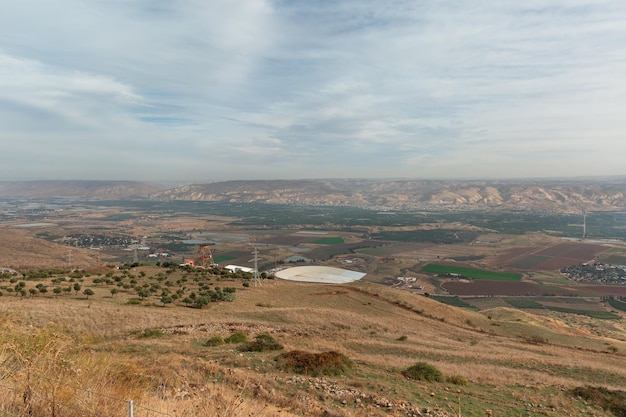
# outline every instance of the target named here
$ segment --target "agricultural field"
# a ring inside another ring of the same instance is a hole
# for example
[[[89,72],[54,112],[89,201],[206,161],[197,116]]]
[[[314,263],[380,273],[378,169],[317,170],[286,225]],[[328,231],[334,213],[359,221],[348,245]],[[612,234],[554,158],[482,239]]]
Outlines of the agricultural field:
[[[543,309],[562,313],[583,315],[600,319],[612,319],[610,320],[620,319],[620,316],[605,310],[596,300],[592,301],[577,297],[567,298],[562,298],[550,297],[552,298],[540,297],[533,298],[527,297],[520,298],[505,298],[506,302],[516,308],[523,309]]]
[[[610,306],[620,311],[625,312],[626,312],[626,301],[619,300],[617,299],[612,298],[607,300]]]
[[[612,248],[602,253],[599,257],[599,261],[607,264],[620,265],[626,265],[626,250],[622,248]]]
[[[372,239],[400,242],[425,242],[439,244],[466,243],[473,241],[479,236],[479,232],[471,230],[455,229],[428,229],[424,230],[402,231],[384,231],[372,235]]]
[[[392,257],[396,255],[409,254],[413,254],[422,249],[432,247],[432,245],[424,243],[421,244],[417,243],[395,243],[385,242],[384,245],[381,241],[381,245],[377,247],[357,249],[357,252],[373,256],[384,257]]]
[[[478,310],[476,307],[469,303],[458,297],[444,296],[433,295],[429,297],[439,302],[452,306],[462,308],[466,308],[472,310]]]
[[[609,247],[604,245],[592,244],[577,242],[559,242],[547,242],[543,246],[519,247],[509,249],[494,259],[493,265],[505,268],[510,268],[522,270],[555,271],[567,266],[588,262],[593,260],[609,249]]]
[[[344,244],[344,239],[341,237],[325,237],[314,240],[312,243],[314,244],[321,245],[335,245]]]
[[[543,309],[546,307],[535,299],[527,297],[521,297],[517,298],[504,298],[505,302],[516,308],[523,309]]]
[[[265,245],[288,246],[295,246],[308,240],[310,238],[301,234],[289,234],[285,235],[268,235],[257,238],[258,243]]]
[[[620,321],[623,317],[618,313],[626,307],[626,303],[613,299],[607,300],[607,304],[618,311],[612,311],[596,299],[589,299],[581,297],[555,297],[535,296],[497,297],[499,298],[470,296],[461,297],[457,296],[429,296],[433,299],[452,306],[486,312],[503,307],[512,307],[516,309],[523,310],[533,314],[550,315],[550,313],[564,313],[568,315],[585,316],[602,320],[613,320]]]
[[[442,283],[441,286],[451,294],[462,296],[475,296],[479,295],[496,296],[540,296],[546,294],[546,290],[539,285],[529,282],[499,281],[481,279],[470,282],[448,281]],[[565,289],[557,292],[552,293],[556,295],[564,295],[568,293]]]
[[[576,290],[582,294],[583,293],[591,295],[608,297],[612,296],[617,297],[626,297],[626,285],[578,285],[576,286],[571,286],[571,288],[576,288]]]
[[[429,264],[422,268],[423,273],[424,272],[436,274],[454,274],[465,277],[474,279],[485,280],[512,281],[518,281],[521,279],[522,275],[518,273],[514,273],[482,270],[471,268],[437,264]]]

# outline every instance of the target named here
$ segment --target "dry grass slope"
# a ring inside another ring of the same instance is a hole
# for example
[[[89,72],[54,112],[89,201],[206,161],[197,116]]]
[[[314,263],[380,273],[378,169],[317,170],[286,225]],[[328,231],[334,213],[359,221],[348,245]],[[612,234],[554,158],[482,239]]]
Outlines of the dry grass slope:
[[[488,316],[450,307],[424,297],[373,284],[359,283],[337,286],[280,282],[238,290],[235,302],[212,303],[205,309],[185,308],[183,304],[163,306],[155,302],[129,306],[123,293],[112,297],[100,288],[90,300],[77,296],[0,297],[2,351],[0,352],[2,388],[13,395],[0,395],[0,409],[17,416],[30,410],[41,416],[124,415],[125,400],[132,398],[137,404],[173,416],[343,416],[424,415],[423,408],[434,410],[430,415],[451,416],[484,416],[489,409],[493,416],[612,416],[609,412],[570,395],[569,390],[583,384],[621,390],[626,389],[626,370],[623,366],[626,343],[600,335],[564,335],[553,323],[507,314]],[[265,333],[284,346],[284,351],[337,352],[349,359],[353,366],[340,376],[302,376],[278,369],[275,360],[281,351],[242,352],[235,344],[225,343],[207,347],[206,340],[218,336],[225,339],[237,332],[245,333],[250,341]],[[403,377],[401,372],[419,361],[433,365],[445,375],[467,380],[466,386],[445,382],[414,381]],[[528,343],[528,336],[540,333],[547,343]]]

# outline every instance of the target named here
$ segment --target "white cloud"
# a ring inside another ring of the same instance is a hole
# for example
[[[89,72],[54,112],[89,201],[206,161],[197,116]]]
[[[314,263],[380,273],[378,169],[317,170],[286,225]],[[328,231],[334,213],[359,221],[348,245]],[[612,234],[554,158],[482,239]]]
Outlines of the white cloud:
[[[384,176],[524,176],[528,159],[541,162],[532,175],[623,174],[618,155],[626,149],[622,136],[626,123],[621,113],[626,101],[625,5],[615,1],[569,0],[459,2],[393,1],[296,2],[287,0],[133,1],[25,0],[4,5],[0,18],[0,146],[17,156],[0,170],[0,177],[8,179],[19,165],[22,177],[85,178],[82,168],[99,177],[142,176],[198,179],[255,177]],[[68,149],[84,164],[63,161]],[[97,165],[102,158],[116,162],[105,166]],[[245,168],[232,162],[245,156]]]

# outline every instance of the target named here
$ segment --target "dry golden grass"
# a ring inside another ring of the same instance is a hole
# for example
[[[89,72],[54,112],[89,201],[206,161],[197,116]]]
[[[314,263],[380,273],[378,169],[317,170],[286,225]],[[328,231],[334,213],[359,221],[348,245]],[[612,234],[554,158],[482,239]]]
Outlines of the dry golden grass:
[[[88,300],[80,295],[22,297],[1,296],[3,384],[14,388],[18,393],[33,392],[30,407],[39,407],[44,415],[52,415],[51,400],[85,410],[104,410],[113,415],[128,405],[123,401],[132,398],[139,407],[146,407],[174,416],[217,416],[334,415],[339,416],[386,415],[383,400],[392,402],[394,412],[402,416],[403,401],[421,407],[439,407],[454,416],[460,399],[465,416],[483,416],[488,408],[497,416],[538,415],[589,416],[588,406],[570,396],[563,390],[586,384],[626,390],[625,342],[605,336],[578,332],[561,320],[505,310],[490,311],[491,316],[457,309],[423,297],[377,285],[361,283],[337,286],[266,281],[262,286],[237,290],[235,302],[213,303],[201,310],[177,305],[162,306],[155,298],[140,305],[126,305],[131,294],[107,295],[107,287],[93,287],[97,294]],[[216,335],[225,338],[238,330],[252,337],[265,332],[275,337],[288,351],[299,349],[311,352],[338,351],[352,360],[356,366],[345,377],[327,378],[317,382],[278,371],[274,365],[275,352],[239,352],[234,345],[204,346],[205,340]],[[400,371],[421,360],[439,368],[446,376],[459,375],[470,381],[465,386],[407,381]],[[20,395],[17,400],[4,400],[4,407],[27,407]],[[549,341],[545,344],[529,344],[528,337],[539,333]],[[221,286],[236,286],[237,282],[221,281]],[[595,416],[610,416],[603,411],[594,409]],[[608,346],[614,346],[618,352],[609,351]]]
[[[66,246],[50,242],[33,237],[31,230],[11,228],[10,226],[0,225],[0,233],[3,237],[0,240],[0,266],[5,267],[9,267],[14,269],[44,267],[68,267],[68,253],[70,249]],[[71,248],[72,256],[72,262],[74,267],[85,268],[96,263],[97,254],[84,249],[76,248]]]

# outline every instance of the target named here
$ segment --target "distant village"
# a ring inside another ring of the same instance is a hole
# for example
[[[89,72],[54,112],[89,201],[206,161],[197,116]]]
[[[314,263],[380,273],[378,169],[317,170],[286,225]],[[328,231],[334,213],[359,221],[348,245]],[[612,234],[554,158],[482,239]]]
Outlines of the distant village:
[[[626,265],[615,265],[599,263],[584,263],[582,264],[569,266],[561,269],[560,271],[562,274],[575,281],[582,282],[588,282],[610,284],[626,284]]]

